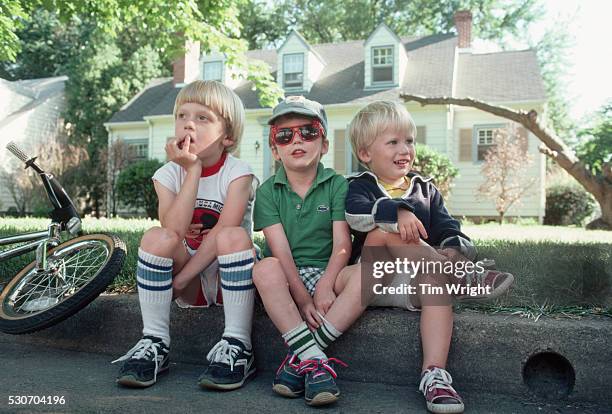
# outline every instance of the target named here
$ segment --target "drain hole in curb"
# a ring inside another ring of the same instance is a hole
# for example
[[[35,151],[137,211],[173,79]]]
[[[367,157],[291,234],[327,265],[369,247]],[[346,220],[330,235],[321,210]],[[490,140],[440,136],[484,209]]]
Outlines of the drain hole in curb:
[[[531,356],[526,363],[523,369],[523,379],[529,390],[539,397],[550,400],[562,399],[568,396],[572,392],[575,381],[575,372],[571,364],[566,358],[559,354],[552,352],[541,352]]]

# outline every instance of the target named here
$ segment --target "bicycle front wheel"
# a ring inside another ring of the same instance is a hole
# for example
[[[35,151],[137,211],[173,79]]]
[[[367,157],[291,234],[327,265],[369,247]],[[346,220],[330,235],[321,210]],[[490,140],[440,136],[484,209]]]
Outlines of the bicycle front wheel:
[[[104,234],[90,234],[69,240],[50,250],[47,257],[47,270],[37,270],[35,260],[18,273],[5,287],[0,295],[0,331],[11,334],[21,334],[33,332],[54,325],[71,316],[95,299],[110,284],[121,269],[126,253],[125,244],[116,235]]]

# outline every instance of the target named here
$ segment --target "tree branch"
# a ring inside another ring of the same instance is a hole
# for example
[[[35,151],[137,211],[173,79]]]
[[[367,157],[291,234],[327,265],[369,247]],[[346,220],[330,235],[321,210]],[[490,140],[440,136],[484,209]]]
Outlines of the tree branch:
[[[593,175],[576,156],[572,150],[553,132],[540,123],[537,112],[533,109],[527,112],[523,110],[515,110],[507,107],[494,105],[471,98],[435,97],[427,97],[409,94],[399,94],[404,101],[414,101],[424,105],[456,105],[476,108],[488,113],[509,119],[522,125],[532,133],[546,146],[544,153],[552,158],[590,192],[602,204],[606,193],[612,191],[612,185]]]

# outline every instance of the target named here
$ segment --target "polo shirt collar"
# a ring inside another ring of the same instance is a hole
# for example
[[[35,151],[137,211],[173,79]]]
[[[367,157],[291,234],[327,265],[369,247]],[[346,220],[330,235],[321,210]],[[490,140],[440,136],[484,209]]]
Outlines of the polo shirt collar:
[[[320,161],[317,168],[317,172],[314,183],[313,188],[324,182],[329,179],[335,176],[335,172],[330,169],[326,169]],[[274,184],[279,184],[288,185],[288,182],[285,170],[282,164],[275,174]]]

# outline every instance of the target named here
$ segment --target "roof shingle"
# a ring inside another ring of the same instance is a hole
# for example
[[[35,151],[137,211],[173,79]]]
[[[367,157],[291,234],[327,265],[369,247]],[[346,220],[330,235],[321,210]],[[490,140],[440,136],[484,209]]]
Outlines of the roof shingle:
[[[400,92],[429,96],[452,96],[454,64],[457,37],[453,35],[434,35],[430,36],[401,38],[409,59],[403,83],[400,87],[382,90],[364,89],[364,42],[360,40],[337,43],[320,44],[311,46],[327,63],[319,78],[306,97],[324,105],[350,103],[363,104],[379,99],[398,100]],[[533,100],[543,100],[545,96],[541,77],[534,50],[516,52],[502,52],[487,54],[459,54],[457,61],[456,97],[470,96],[482,100],[503,102]],[[142,121],[144,116],[171,114],[178,89],[173,86],[171,78],[155,79],[140,93],[111,118],[110,123],[117,122]],[[250,82],[243,82],[235,90],[247,109],[262,108]],[[256,50],[247,52],[247,58],[263,60],[269,67],[272,75],[276,77],[277,63],[277,50]]]

